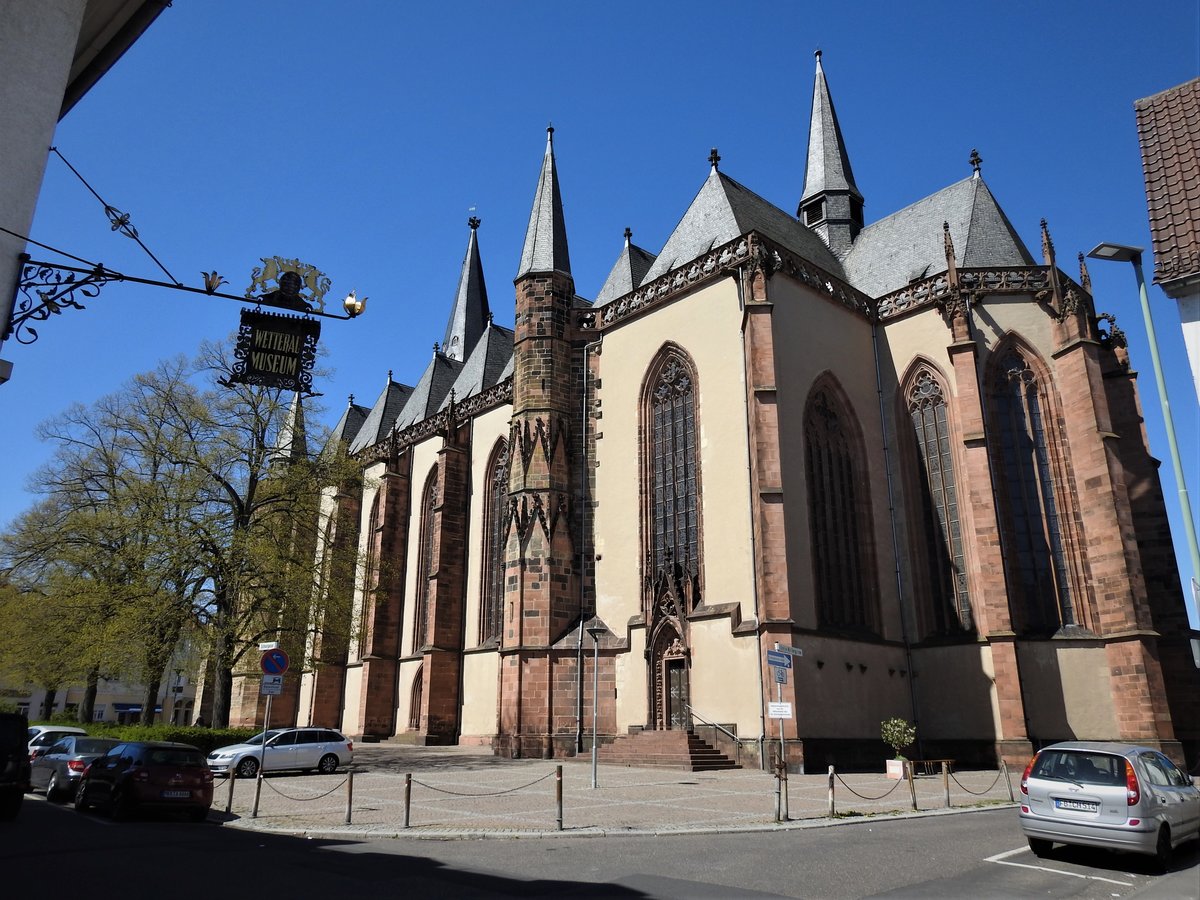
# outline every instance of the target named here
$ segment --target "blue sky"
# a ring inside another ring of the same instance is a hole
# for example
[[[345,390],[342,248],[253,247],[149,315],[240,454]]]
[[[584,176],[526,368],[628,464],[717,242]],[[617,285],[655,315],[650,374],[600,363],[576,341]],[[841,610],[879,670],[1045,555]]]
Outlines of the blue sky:
[[[472,2],[442,3],[177,0],[60,125],[54,143],[110,204],[130,214],[144,241],[180,281],[199,287],[202,271],[219,271],[239,295],[262,256],[298,257],[330,275],[334,300],[354,288],[371,298],[364,319],[324,323],[322,341],[335,374],[319,385],[331,425],[350,395],[369,406],[391,371],[413,384],[443,333],[468,237],[467,216],[482,218],[479,240],[496,321],[512,325],[512,287],[549,122],[553,124],[576,290],[594,297],[619,251],[626,225],[645,248],[658,251],[708,173],[709,148],[719,147],[722,170],[787,211],[794,211],[802,185],[815,49],[819,48],[870,223],[968,175],[972,147],[983,156],[983,176],[1035,256],[1040,218],[1048,219],[1062,269],[1077,278],[1076,254],[1104,241],[1150,246],[1132,102],[1200,75],[1198,9],[1190,0],[1145,3],[1134,16],[1118,2],[898,3],[656,3]],[[108,286],[88,307],[42,324],[37,344],[3,346],[16,371],[0,392],[0,524],[30,504],[24,480],[51,452],[33,436],[35,424],[77,400],[88,404],[142,370],[236,329],[238,303],[128,284]],[[35,239],[128,274],[159,279],[161,273],[133,242],[112,232],[98,203],[59,159],[51,155],[32,233]],[[1182,571],[1190,569],[1145,332],[1129,266],[1091,262],[1097,310],[1113,313],[1129,338],[1152,450],[1158,457]],[[1200,507],[1200,415],[1173,302],[1152,286],[1151,297],[1193,509]]]

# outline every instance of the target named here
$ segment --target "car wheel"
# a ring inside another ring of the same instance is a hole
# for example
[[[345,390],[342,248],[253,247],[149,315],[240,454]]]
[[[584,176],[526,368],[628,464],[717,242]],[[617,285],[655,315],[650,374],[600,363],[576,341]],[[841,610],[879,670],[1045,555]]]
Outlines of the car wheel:
[[[239,761],[236,766],[236,772],[238,777],[247,778],[251,778],[256,776],[259,767],[258,760],[253,757],[246,757]]]
[[[87,810],[90,805],[90,801],[88,797],[87,785],[82,781],[77,787],[74,802],[74,807],[76,811],[83,812]]]
[[[318,767],[318,771],[323,774],[331,774],[335,772],[339,764],[338,757],[334,754],[327,754],[319,760]]]
[[[1155,863],[1160,872],[1164,874],[1168,871],[1172,855],[1172,844],[1169,826],[1163,825],[1159,831],[1155,853]]]
[[[58,777],[57,773],[52,773],[46,789],[46,799],[50,802],[61,802],[64,798],[65,792],[59,783]]]
[[[188,817],[190,821],[198,823],[207,821],[209,811],[207,807],[196,807],[188,811]]]
[[[1049,855],[1052,845],[1052,841],[1036,838],[1028,837],[1028,844],[1033,854],[1039,858],[1043,858]]]

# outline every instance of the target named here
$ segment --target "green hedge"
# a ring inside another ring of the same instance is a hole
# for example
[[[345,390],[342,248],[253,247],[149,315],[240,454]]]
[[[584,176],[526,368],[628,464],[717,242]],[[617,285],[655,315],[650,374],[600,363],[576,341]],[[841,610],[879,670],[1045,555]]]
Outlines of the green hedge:
[[[85,725],[73,724],[86,730],[88,734],[99,737],[109,737],[124,741],[168,741],[189,744],[202,750],[206,755],[216,748],[239,743],[258,733],[260,729],[217,729],[165,724],[149,726],[133,725],[122,725],[104,722],[92,722]]]

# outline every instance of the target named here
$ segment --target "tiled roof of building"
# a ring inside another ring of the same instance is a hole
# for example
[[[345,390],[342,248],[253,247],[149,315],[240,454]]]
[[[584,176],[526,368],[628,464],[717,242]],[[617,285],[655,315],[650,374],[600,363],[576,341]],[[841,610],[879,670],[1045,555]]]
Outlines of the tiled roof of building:
[[[554,128],[548,128],[546,149],[528,225],[518,271],[515,277],[519,278],[531,272],[557,271],[570,274],[570,265],[561,195],[558,182],[552,142]]]
[[[350,452],[354,453],[378,443],[388,434],[414,390],[412,387],[395,382],[389,371],[387,384],[365,419],[350,445]]]
[[[448,395],[464,365],[464,363],[435,350],[433,357],[396,419],[393,428],[397,431],[401,431],[414,423],[422,421],[437,412]]]
[[[334,427],[323,452],[328,452],[339,443],[347,447],[351,445],[365,421],[370,412],[368,408],[354,403],[351,396],[342,415]]]
[[[512,359],[514,350],[514,331],[490,323],[452,385],[452,389],[456,402],[460,402],[498,383],[501,379],[501,374]],[[439,411],[449,405],[449,392],[439,406]]]
[[[943,223],[948,223],[959,267],[1034,265],[1033,259],[981,177],[972,175],[864,228],[843,261],[847,278],[853,286],[874,297],[879,297],[905,286],[909,282],[946,269]]]
[[[1135,108],[1142,157],[1155,269],[1154,282],[1163,283],[1200,273],[1200,77],[1176,87],[1136,101]]]
[[[830,273],[839,276],[843,273],[842,265],[822,240],[793,217],[723,173],[715,166],[643,279],[645,283],[697,258],[715,246],[728,242],[750,231],[755,231],[791,250]]]
[[[449,357],[460,360],[465,360],[486,328],[490,313],[477,236],[480,220],[473,216],[469,219],[470,236],[451,313],[447,325],[442,350]]]
[[[655,261],[655,255],[632,243],[630,230],[626,229],[626,235],[623,249],[596,298],[593,305],[598,306],[631,292],[641,284]]]

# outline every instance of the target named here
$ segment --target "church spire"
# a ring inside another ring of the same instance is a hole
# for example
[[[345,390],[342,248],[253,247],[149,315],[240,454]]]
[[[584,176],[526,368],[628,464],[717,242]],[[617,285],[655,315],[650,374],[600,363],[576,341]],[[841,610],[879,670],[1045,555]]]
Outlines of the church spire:
[[[450,358],[465,361],[485,329],[490,317],[490,313],[481,259],[478,247],[477,231],[482,220],[472,215],[468,221],[470,232],[468,247],[464,259],[454,303],[447,325],[442,348],[443,353]]]
[[[837,256],[846,253],[863,225],[863,198],[856,185],[843,138],[821,63],[821,50],[816,50],[816,68],[804,186],[797,213],[803,223],[818,232]]]
[[[302,398],[300,392],[294,392],[287,411],[280,425],[275,445],[270,454],[270,463],[272,467],[282,467],[308,458],[307,436]]]
[[[532,272],[558,271],[570,275],[570,266],[564,218],[553,150],[553,139],[554,127],[547,128],[547,142],[540,175],[522,252],[517,279]]]

